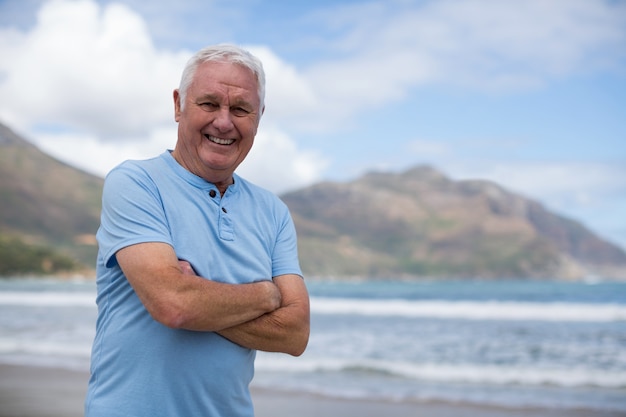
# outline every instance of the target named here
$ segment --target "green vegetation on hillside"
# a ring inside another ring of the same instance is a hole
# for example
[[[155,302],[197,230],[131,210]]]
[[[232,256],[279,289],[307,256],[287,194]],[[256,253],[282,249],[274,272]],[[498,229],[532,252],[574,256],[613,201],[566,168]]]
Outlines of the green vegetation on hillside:
[[[29,245],[18,238],[0,235],[0,277],[14,276],[19,275],[42,275],[55,274],[74,271],[80,269],[80,265],[69,257],[56,251],[50,247]]]
[[[92,268],[95,263],[96,255],[95,233],[99,224],[100,204],[103,179],[79,170],[61,162],[46,154],[0,123],[0,235],[18,238],[22,244],[14,242],[25,253],[12,260],[10,255],[4,255],[0,263],[1,272],[11,269],[22,272],[45,273],[67,269],[71,258],[86,268]],[[11,253],[16,249],[4,248],[2,253]]]

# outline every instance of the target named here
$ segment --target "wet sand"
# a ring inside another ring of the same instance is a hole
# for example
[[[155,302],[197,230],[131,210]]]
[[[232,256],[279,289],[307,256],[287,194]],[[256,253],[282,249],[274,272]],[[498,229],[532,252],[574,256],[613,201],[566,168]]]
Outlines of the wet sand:
[[[523,417],[625,417],[624,412],[620,414],[586,410],[507,409],[498,407],[476,406],[467,404],[391,402],[359,400],[344,400],[305,394],[287,393],[268,390],[253,389],[253,397],[257,417],[313,417],[326,416],[351,417]],[[0,365],[0,417],[83,417],[83,405],[88,377],[87,373],[62,369],[11,365]]]

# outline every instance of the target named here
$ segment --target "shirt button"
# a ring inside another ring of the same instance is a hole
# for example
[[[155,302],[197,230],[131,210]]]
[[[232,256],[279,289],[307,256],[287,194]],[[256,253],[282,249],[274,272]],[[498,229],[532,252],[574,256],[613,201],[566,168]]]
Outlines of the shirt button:
[[[216,191],[214,190],[210,190],[209,192],[209,196],[212,198],[214,198],[216,195]]]
[[[228,213],[227,212],[226,208],[223,207],[221,208],[224,213]]]

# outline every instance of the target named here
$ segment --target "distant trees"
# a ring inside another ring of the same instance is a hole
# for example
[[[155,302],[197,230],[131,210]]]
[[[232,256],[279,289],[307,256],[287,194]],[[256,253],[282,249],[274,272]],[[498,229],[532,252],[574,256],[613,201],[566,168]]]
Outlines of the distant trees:
[[[31,274],[34,275],[46,275],[73,271],[81,268],[80,264],[68,256],[61,253],[50,247],[35,245],[30,245],[16,237],[4,235],[0,234],[0,277]]]

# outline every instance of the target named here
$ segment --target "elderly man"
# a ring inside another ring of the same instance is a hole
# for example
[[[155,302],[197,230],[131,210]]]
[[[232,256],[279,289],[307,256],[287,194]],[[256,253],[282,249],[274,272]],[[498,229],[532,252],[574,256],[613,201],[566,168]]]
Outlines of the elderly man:
[[[145,161],[126,161],[110,172],[105,181],[101,225],[98,231],[97,295],[98,315],[85,413],[86,417],[227,416],[254,416],[249,390],[256,350],[282,352],[297,356],[303,353],[309,338],[309,299],[298,262],[295,230],[287,207],[275,196],[234,173],[251,149],[264,108],[264,73],[260,61],[248,52],[228,44],[204,48],[191,58],[183,73],[179,89],[174,91],[175,119],[178,123],[178,139],[174,150]]]

